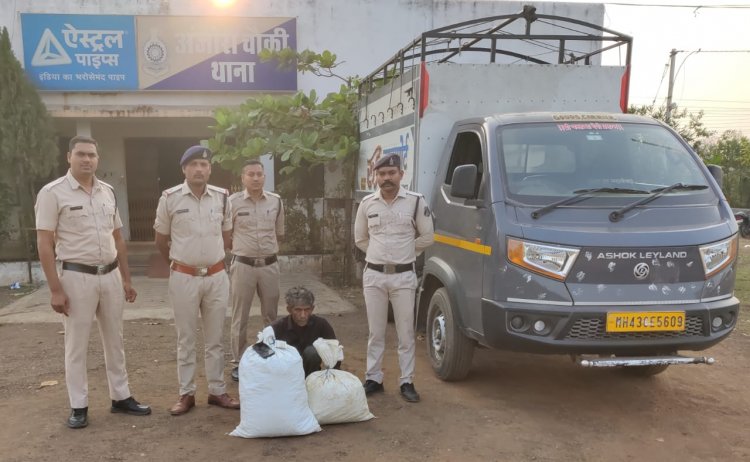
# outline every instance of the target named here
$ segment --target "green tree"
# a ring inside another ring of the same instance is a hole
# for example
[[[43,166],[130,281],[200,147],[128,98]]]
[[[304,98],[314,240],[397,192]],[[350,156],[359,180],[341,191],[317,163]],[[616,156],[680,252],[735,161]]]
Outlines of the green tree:
[[[20,207],[19,222],[22,234],[26,236],[24,229],[33,227],[33,207],[36,183],[50,174],[57,163],[55,134],[51,119],[35,88],[27,78],[20,64],[12,52],[10,40],[7,29],[3,28],[0,34],[0,162],[4,167],[0,180],[3,189],[7,191],[16,191]],[[10,205],[7,200],[0,208],[0,216],[8,218]]]
[[[737,131],[725,131],[717,140],[708,144],[704,150],[703,157],[706,163],[720,165],[724,171],[723,189],[730,203],[735,207],[750,208],[750,140]]]
[[[209,147],[216,153],[214,159],[224,168],[237,172],[246,160],[268,153],[278,158],[285,166],[280,173],[288,174],[303,166],[345,161],[347,165],[353,164],[358,150],[358,128],[355,115],[357,93],[352,80],[337,75],[334,70],[338,65],[335,54],[325,51],[319,54],[308,50],[298,53],[293,50],[286,49],[276,52],[263,50],[260,56],[263,61],[277,60],[280,67],[296,66],[297,70],[303,73],[308,72],[321,76],[338,78],[344,82],[337,93],[330,93],[321,102],[313,89],[308,93],[300,91],[293,95],[274,96],[270,95],[247,99],[239,108],[216,108],[215,116],[214,136],[208,140]]]
[[[628,110],[629,113],[649,116],[666,123],[671,126],[696,152],[701,153],[704,144],[707,138],[711,136],[713,132],[707,129],[702,120],[704,113],[702,110],[696,113],[692,113],[686,108],[673,110],[670,117],[670,121],[666,122],[666,106],[661,106],[647,105],[637,106],[631,105]]]

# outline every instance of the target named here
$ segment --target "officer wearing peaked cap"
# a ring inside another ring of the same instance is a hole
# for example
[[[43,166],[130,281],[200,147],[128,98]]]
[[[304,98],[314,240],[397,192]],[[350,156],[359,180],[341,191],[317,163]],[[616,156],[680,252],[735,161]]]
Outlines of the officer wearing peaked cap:
[[[369,330],[367,354],[367,367],[364,388],[367,395],[383,390],[382,360],[384,352],[389,300],[393,308],[398,340],[398,352],[401,375],[399,381],[401,395],[407,402],[417,402],[420,398],[413,384],[415,357],[414,311],[415,293],[417,286],[415,267],[416,256],[434,242],[433,225],[430,210],[422,196],[407,190],[400,185],[404,174],[400,155],[394,154],[380,158],[374,167],[378,190],[363,199],[357,211],[355,222],[355,245],[366,253],[366,266],[363,276],[363,284]]]
[[[195,404],[196,329],[200,312],[205,348],[205,371],[208,384],[208,404],[239,410],[239,402],[227,394],[224,378],[224,354],[222,340],[226,308],[228,304],[229,282],[224,265],[225,249],[229,247],[231,227],[231,204],[227,199],[228,191],[208,184],[211,171],[211,150],[200,145],[187,148],[180,161],[186,182],[165,191],[159,201],[154,228],[156,232],[156,245],[162,256],[170,262],[169,294],[174,316],[178,342],[177,351],[178,377],[180,388],[178,402],[169,410],[172,415],[186,414]]]

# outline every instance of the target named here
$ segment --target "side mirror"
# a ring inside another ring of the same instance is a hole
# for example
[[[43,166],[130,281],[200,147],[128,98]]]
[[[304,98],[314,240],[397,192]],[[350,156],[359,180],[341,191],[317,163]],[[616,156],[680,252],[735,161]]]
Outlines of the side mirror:
[[[451,196],[466,199],[470,199],[475,197],[477,178],[477,166],[473,164],[465,164],[457,167],[454,171],[452,177],[452,182],[450,192]]]
[[[718,184],[721,189],[723,182],[723,170],[721,166],[715,165],[707,165],[707,167],[709,171]]]

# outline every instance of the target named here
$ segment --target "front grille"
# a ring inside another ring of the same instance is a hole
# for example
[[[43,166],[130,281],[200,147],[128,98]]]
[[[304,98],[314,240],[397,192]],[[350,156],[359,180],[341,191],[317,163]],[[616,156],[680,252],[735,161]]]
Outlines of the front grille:
[[[576,320],[574,324],[567,334],[565,338],[571,340],[592,340],[605,339],[617,340],[640,339],[658,339],[663,338],[703,336],[703,319],[699,316],[687,316],[686,321],[686,331],[648,332],[633,332],[629,333],[621,332],[606,332],[606,323],[604,318],[583,318]]]

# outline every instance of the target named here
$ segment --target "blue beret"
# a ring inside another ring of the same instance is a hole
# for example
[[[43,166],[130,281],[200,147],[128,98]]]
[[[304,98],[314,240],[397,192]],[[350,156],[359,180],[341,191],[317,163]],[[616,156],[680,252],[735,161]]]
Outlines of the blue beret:
[[[379,159],[374,166],[375,170],[382,167],[396,167],[401,169],[401,156],[398,154],[389,154]]]
[[[212,154],[211,150],[207,148],[202,146],[197,145],[191,147],[186,150],[181,158],[180,163],[181,168],[187,163],[194,159],[205,159],[210,161]]]

